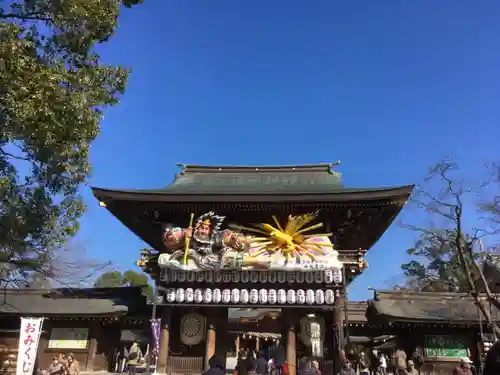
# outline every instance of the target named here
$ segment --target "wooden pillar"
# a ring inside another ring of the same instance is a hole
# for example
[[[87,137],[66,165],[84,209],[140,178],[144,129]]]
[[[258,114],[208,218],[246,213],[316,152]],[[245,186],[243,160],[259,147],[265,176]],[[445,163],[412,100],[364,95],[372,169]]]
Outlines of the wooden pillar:
[[[341,361],[341,352],[344,348],[345,343],[344,340],[343,313],[344,309],[344,293],[338,293],[335,300],[334,304],[333,317],[333,350],[334,372],[336,374],[340,372],[342,364]]]
[[[160,334],[160,340],[159,347],[157,372],[162,373],[167,373],[168,361],[169,337],[169,332],[171,320],[172,311],[173,307],[167,307],[166,305],[162,315],[162,326]]]
[[[225,363],[227,355],[228,347],[230,340],[228,325],[228,308],[224,307],[217,307],[214,312],[215,316],[214,322],[215,326],[216,334],[217,335],[215,345],[215,353],[219,359]]]
[[[290,324],[287,331],[287,350],[286,348],[287,362],[289,371],[289,375],[296,375],[296,339],[295,328],[293,324]]]
[[[237,333],[235,341],[235,346],[236,354],[238,357],[238,354],[240,350],[240,335],[238,334]]]
[[[206,340],[205,358],[204,363],[204,367],[205,371],[209,369],[209,361],[211,357],[215,354],[216,344],[216,335],[215,326],[214,322],[210,322],[209,318]]]
[[[102,327],[100,320],[97,320],[92,323],[90,327],[90,332],[89,338],[90,340],[86,365],[86,372],[94,372],[94,363],[97,352],[98,338],[101,334]]]

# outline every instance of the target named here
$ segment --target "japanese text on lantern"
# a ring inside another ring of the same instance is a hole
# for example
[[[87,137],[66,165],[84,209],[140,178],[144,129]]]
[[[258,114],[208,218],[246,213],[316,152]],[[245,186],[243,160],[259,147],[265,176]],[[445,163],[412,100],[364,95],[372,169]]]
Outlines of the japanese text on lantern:
[[[16,375],[31,375],[33,372],[36,358],[41,326],[43,320],[40,318],[22,318],[18,351],[18,357]]]

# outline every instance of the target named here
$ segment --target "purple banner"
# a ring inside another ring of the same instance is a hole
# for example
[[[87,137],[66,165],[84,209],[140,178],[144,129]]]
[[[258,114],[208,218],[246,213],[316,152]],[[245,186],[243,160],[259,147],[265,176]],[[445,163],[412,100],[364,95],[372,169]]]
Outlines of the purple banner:
[[[151,324],[152,334],[153,339],[152,344],[152,352],[156,357],[159,353],[160,339],[160,333],[161,319],[159,318],[155,318],[157,319],[152,319],[150,320]]]

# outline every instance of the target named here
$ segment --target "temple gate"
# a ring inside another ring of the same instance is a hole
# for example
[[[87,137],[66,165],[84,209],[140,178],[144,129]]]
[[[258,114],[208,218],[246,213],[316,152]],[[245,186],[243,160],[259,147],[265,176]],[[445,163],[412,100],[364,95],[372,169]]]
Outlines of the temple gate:
[[[185,165],[172,184],[162,190],[113,190],[93,188],[94,194],[103,206],[152,247],[143,251],[138,264],[155,279],[158,294],[158,316],[163,318],[158,359],[160,373],[200,372],[208,367],[208,361],[214,354],[225,359],[230,339],[227,320],[229,308],[281,308],[279,329],[290,375],[297,375],[297,344],[306,349],[308,357],[319,359],[328,373],[338,373],[344,341],[344,316],[346,288],[350,282],[367,267],[364,256],[391,223],[409,197],[413,186],[379,189],[348,189],[343,187],[339,173],[332,170],[334,164],[321,165],[261,167],[212,167]]]

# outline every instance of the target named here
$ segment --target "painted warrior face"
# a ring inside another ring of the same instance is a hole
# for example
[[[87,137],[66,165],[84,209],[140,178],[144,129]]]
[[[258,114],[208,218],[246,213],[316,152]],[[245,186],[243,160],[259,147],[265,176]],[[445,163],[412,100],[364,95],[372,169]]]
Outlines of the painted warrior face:
[[[202,240],[209,240],[211,233],[211,225],[207,223],[201,223],[198,227],[196,233],[196,238]]]

